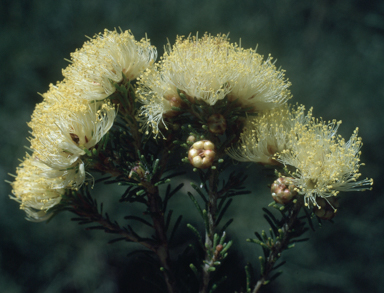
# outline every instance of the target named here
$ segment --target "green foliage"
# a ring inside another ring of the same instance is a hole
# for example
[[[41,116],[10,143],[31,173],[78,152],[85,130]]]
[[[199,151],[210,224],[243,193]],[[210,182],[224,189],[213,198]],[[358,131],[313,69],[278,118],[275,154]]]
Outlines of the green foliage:
[[[273,202],[270,204],[275,210],[279,212],[280,218],[276,217],[271,211],[263,207],[264,217],[270,226],[269,235],[263,229],[261,233],[255,232],[256,239],[249,238],[247,241],[261,246],[264,256],[259,256],[260,268],[260,278],[257,285],[267,285],[281,275],[282,271],[279,271],[273,275],[269,276],[271,272],[279,268],[285,264],[285,261],[276,264],[284,250],[295,247],[295,243],[306,241],[310,238],[300,238],[308,229],[303,219],[307,219],[306,216],[298,217],[303,205],[301,200],[296,199],[285,206],[279,206]],[[252,278],[249,272],[249,267],[246,267],[246,276],[247,292],[250,292],[250,285]],[[312,221],[308,217],[308,221],[312,226]],[[303,209],[306,215],[308,212],[304,209]]]

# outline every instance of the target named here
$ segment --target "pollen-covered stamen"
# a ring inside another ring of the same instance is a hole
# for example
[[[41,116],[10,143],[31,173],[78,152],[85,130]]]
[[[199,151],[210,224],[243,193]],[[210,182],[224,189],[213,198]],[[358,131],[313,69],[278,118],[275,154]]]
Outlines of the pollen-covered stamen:
[[[137,42],[130,31],[121,32],[104,30],[104,33],[99,34],[84,44],[82,48],[71,54],[71,64],[62,71],[67,81],[76,92],[80,98],[90,100],[102,100],[116,91],[114,84],[123,81],[123,74],[129,81],[137,78],[146,68],[151,67],[157,56],[157,51],[150,43],[147,38]]]
[[[207,33],[202,37],[195,36],[183,37],[178,37],[174,45],[168,44],[165,48],[166,52],[159,62],[153,67],[149,67],[139,78],[137,89],[137,97],[143,105],[139,114],[144,121],[143,126],[148,121],[153,133],[157,135],[159,125],[163,118],[175,114],[171,107],[177,107],[178,101],[172,101],[172,96],[181,97],[185,104],[181,107],[186,109],[196,102],[203,102],[212,106],[224,99],[237,104],[248,112],[256,112],[279,107],[292,97],[288,89],[291,83],[284,76],[284,71],[276,68],[271,56],[265,59],[253,49],[244,49],[236,43],[230,43],[227,35],[219,35],[215,37]],[[225,121],[220,118],[218,126],[208,127],[212,133],[225,133]]]
[[[206,140],[202,140],[194,143],[188,153],[188,158],[193,166],[197,168],[204,169],[211,167],[213,163],[216,154],[214,150],[215,146],[214,145],[211,141]]]
[[[314,203],[313,211],[318,218],[325,220],[328,220],[332,219],[336,214],[338,206],[339,208],[339,203],[336,197],[332,195],[332,197],[325,198],[319,197],[316,198],[316,203]]]
[[[289,181],[290,178],[285,177],[281,177],[276,180],[275,180],[271,186],[271,190],[273,199],[278,203],[282,204],[286,204],[292,201],[292,200],[297,193],[295,190],[295,186],[291,184],[290,179]]]
[[[328,122],[312,117],[311,109],[306,116],[300,114],[299,118],[292,128],[290,138],[287,149],[282,151],[276,156],[276,160],[294,170],[290,175],[294,178],[290,180],[297,188],[297,192],[304,196],[305,205],[321,207],[317,202],[317,198],[323,198],[327,201],[341,192],[352,191],[363,191],[373,184],[371,179],[358,180],[361,175],[359,169],[361,165],[360,160],[362,141],[358,136],[356,129],[349,140],[347,141],[340,136],[336,132],[341,122],[333,121]],[[331,217],[327,215],[326,218]]]
[[[247,118],[245,122],[244,127],[240,135],[238,143],[227,150],[228,155],[232,157],[233,159],[246,162],[248,161],[258,163],[265,165],[280,165],[279,157],[282,152],[290,150],[290,140],[293,138],[292,129],[297,122],[301,119],[303,108],[299,106],[296,111],[291,107],[287,105],[275,109],[261,112],[258,116]]]

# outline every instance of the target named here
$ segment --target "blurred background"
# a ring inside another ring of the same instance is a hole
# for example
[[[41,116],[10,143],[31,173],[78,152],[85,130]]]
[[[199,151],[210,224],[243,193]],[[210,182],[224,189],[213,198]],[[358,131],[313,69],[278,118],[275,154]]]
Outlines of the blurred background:
[[[203,1],[163,0],[119,1],[94,0],[88,1],[0,0],[0,162],[0,286],[2,292],[149,292],[141,281],[140,260],[134,257],[124,257],[136,246],[125,243],[107,244],[112,237],[99,231],[87,231],[70,220],[71,214],[61,214],[47,224],[27,222],[17,203],[8,198],[12,188],[3,180],[13,180],[7,173],[15,174],[15,169],[25,152],[24,145],[28,145],[28,122],[35,106],[42,98],[36,93],[48,91],[48,85],[62,79],[61,71],[68,63],[63,59],[86,41],[85,35],[91,36],[106,29],[112,30],[116,27],[131,29],[137,40],[141,39],[146,33],[161,54],[168,37],[172,43],[176,36],[208,32],[213,34],[230,32],[231,41],[236,42],[241,38],[242,46],[246,48],[258,46],[258,52],[263,55],[271,54],[284,70],[292,83],[293,103],[298,102],[314,108],[314,116],[344,121],[338,132],[348,139],[357,126],[363,139],[362,160],[367,165],[361,168],[362,177],[374,178],[374,191],[345,193],[340,196],[341,207],[333,223],[326,223],[315,232],[308,232],[309,241],[297,245],[282,255],[287,264],[282,267],[284,274],[262,292],[382,292],[384,263],[384,199],[382,193],[384,127],[384,2],[372,0],[287,0]],[[260,167],[249,167],[254,195],[236,198],[226,217],[235,217],[235,223],[228,231],[239,250],[238,255],[229,260],[241,270],[249,260],[258,269],[257,257],[261,252],[260,247],[245,242],[254,232],[268,227],[262,217],[261,208],[271,201],[266,178]],[[114,207],[120,190],[103,188],[104,197],[112,198],[108,204],[116,218],[139,211],[137,206]],[[197,215],[186,195],[181,194],[172,205],[186,216],[182,223],[194,222]],[[233,286],[227,284],[219,292],[232,292],[244,282],[244,273],[228,277],[234,279]],[[192,237],[187,231],[178,233],[180,243],[186,237]]]

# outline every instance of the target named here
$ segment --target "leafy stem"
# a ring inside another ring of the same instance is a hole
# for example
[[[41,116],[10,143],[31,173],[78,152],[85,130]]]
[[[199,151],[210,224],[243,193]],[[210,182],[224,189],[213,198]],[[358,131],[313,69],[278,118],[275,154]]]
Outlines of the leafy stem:
[[[249,239],[247,240],[262,245],[265,255],[265,259],[262,257],[259,258],[261,265],[261,275],[251,293],[257,293],[263,285],[265,285],[280,274],[280,272],[269,278],[269,274],[275,269],[275,265],[284,250],[294,247],[294,238],[301,236],[306,230],[303,224],[298,217],[300,210],[304,205],[303,196],[299,196],[294,201],[293,205],[288,209],[287,216],[282,211],[283,219],[281,222],[280,229],[276,230],[275,226],[272,225],[272,229],[275,233],[276,237],[274,240],[266,236],[265,232],[263,231],[262,235],[257,234],[259,240],[253,240]],[[273,224],[271,220],[269,220],[270,224]],[[283,206],[281,210],[285,210]],[[267,215],[266,219],[270,219]],[[273,219],[275,221],[274,216]]]
[[[212,259],[207,251],[211,251],[216,249],[213,247],[215,230],[216,230],[216,221],[217,205],[217,201],[219,196],[217,192],[217,186],[218,172],[216,169],[211,171],[209,179],[209,198],[207,203],[206,220],[206,224],[205,247],[206,251],[202,274],[202,282],[200,290],[200,293],[206,293],[208,289],[210,278],[210,273],[212,272],[211,265]]]

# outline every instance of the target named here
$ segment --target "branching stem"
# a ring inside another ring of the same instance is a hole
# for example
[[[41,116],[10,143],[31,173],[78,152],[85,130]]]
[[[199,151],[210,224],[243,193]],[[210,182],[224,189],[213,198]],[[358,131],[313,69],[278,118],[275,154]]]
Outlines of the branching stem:
[[[158,245],[155,247],[154,251],[158,257],[162,267],[164,268],[163,273],[168,290],[169,293],[174,293],[178,292],[176,285],[176,280],[172,269],[167,236],[165,225],[164,212],[162,206],[162,200],[159,194],[159,190],[158,186],[154,186],[152,182],[147,182],[143,184],[147,191],[147,203],[151,218],[153,222],[153,226],[155,230],[156,240],[158,241]],[[153,182],[159,181],[165,169],[169,154],[170,146],[165,142],[161,159],[159,171],[152,179]]]
[[[158,187],[154,187],[152,190],[148,190],[148,205],[151,216],[152,219],[156,237],[158,241],[158,244],[154,250],[158,257],[160,261],[161,265],[164,269],[163,272],[166,284],[167,284],[168,290],[169,293],[173,293],[177,292],[175,278],[171,266],[171,262],[169,252],[168,241],[166,233],[164,215],[161,208],[161,199],[158,192],[159,192]]]
[[[120,235],[124,237],[129,241],[139,243],[145,247],[153,251],[156,245],[157,244],[153,241],[147,240],[142,240],[137,236],[122,228],[119,225],[111,223],[111,222],[102,216],[102,215],[98,214],[97,219],[93,220],[103,226],[105,228],[105,232],[110,233],[115,233]]]
[[[297,224],[298,218],[297,218],[300,211],[303,206],[304,202],[302,197],[299,197],[297,201],[288,216],[288,220],[282,227],[283,235],[281,240],[276,242],[271,251],[267,259],[266,258],[265,268],[260,278],[253,289],[252,293],[257,293],[264,284],[268,277],[281,253],[287,248],[290,241],[292,237],[291,233],[293,227]]]
[[[211,258],[206,250],[214,250],[213,245],[213,240],[216,228],[216,220],[217,206],[217,202],[219,195],[217,191],[217,180],[218,174],[217,170],[211,170],[209,181],[209,197],[207,209],[208,226],[208,230],[206,231],[205,240],[205,247],[206,251],[205,256],[205,264],[203,265],[202,276],[202,284],[200,289],[200,293],[207,293],[210,280],[210,273],[209,269],[210,267],[209,263],[211,262]]]

